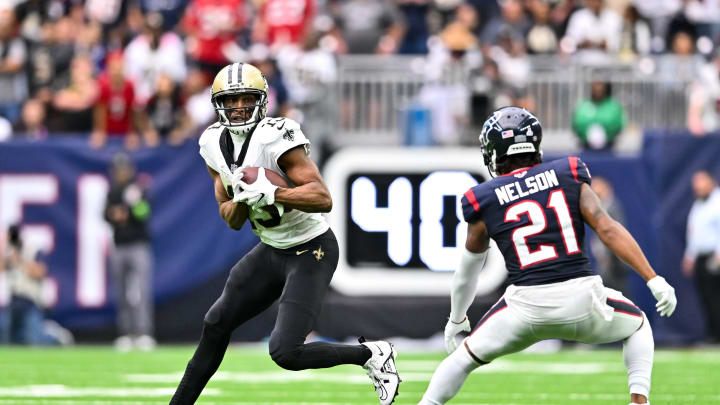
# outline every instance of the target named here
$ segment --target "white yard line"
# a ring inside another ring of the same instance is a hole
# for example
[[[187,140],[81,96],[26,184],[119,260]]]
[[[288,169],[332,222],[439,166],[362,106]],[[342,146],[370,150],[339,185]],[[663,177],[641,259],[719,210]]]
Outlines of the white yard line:
[[[84,399],[62,400],[52,399],[54,400],[40,400],[36,399],[30,400],[6,400],[0,399],[0,405],[76,405],[80,404],[85,405],[167,405],[167,401],[128,401],[120,399],[113,401],[109,400],[103,401]],[[204,402],[203,405],[213,405],[213,403]]]
[[[539,405],[539,403],[531,403],[525,401],[556,401],[560,403],[594,401],[622,401],[627,400],[627,394],[599,394],[577,393],[556,394],[540,393],[533,394],[527,393],[499,393],[461,392],[458,399],[462,400],[477,399],[477,401],[467,402],[457,402],[458,405]],[[153,405],[166,404],[166,401],[127,401],[119,398],[115,400],[75,399],[71,400],[45,399],[0,399],[0,405]],[[340,400],[331,402],[298,402],[292,398],[285,401],[277,401],[277,396],[289,396],[296,397],[298,393],[265,392],[262,396],[275,397],[275,401],[250,401],[232,402],[237,405],[349,405],[353,403]],[[685,394],[678,395],[666,394],[654,394],[651,399],[668,403],[684,402],[709,403],[717,403],[720,399],[720,395],[707,395]],[[305,391],[302,395],[318,398],[343,397],[342,393],[317,391],[309,392]],[[108,391],[120,391],[116,389],[111,389],[90,387],[82,390],[88,390],[94,392],[104,392],[106,396]],[[204,399],[209,395],[218,395],[218,390],[206,389],[203,394]],[[143,395],[139,392],[128,388],[128,395]],[[202,401],[202,405],[221,405],[221,403]],[[151,391],[163,391],[162,395],[169,395],[166,389],[157,389]],[[1,396],[12,396],[4,392],[0,392]],[[523,401],[522,403],[505,401]],[[57,392],[56,388],[50,391]],[[55,395],[43,395],[53,397]]]
[[[131,387],[123,388],[101,387],[68,387],[64,385],[56,384],[46,385],[32,385],[13,387],[0,387],[0,397],[51,397],[55,398],[70,397],[126,397],[130,396],[145,397],[171,397],[175,391],[175,388],[153,388]],[[205,389],[202,394],[211,396],[220,395],[221,390],[215,389]]]
[[[357,372],[305,371],[281,371],[236,372],[226,371],[217,373],[212,377],[212,381],[221,381],[253,384],[260,383],[276,383],[313,382],[355,384],[367,384],[369,380],[359,367]],[[497,360],[490,364],[476,369],[474,373],[527,373],[550,374],[595,374],[624,372],[624,367],[621,360],[615,363],[577,362],[556,363],[532,361],[513,361]],[[431,361],[421,361],[408,360],[398,363],[399,372],[404,381],[429,381],[433,372],[439,363]],[[129,374],[124,376],[125,380],[132,383],[175,383],[182,378],[182,371],[173,373],[149,374]]]
[[[461,391],[458,396],[462,399],[473,399],[475,398],[483,400],[495,399],[500,400],[541,400],[569,401],[623,401],[629,399],[629,394],[624,394],[560,393],[556,394],[544,393],[494,393],[472,392]],[[713,403],[720,401],[720,395],[714,394],[682,394],[678,395],[670,394],[651,394],[650,398],[654,401],[660,401],[668,403],[674,403],[678,401],[688,401],[692,402],[701,401],[710,401]]]
[[[496,360],[487,365],[478,368],[473,372],[480,373],[532,373],[555,374],[593,374],[623,372],[625,371],[621,357],[615,362],[558,362],[536,361],[528,361]],[[424,371],[428,371],[433,372],[440,362],[407,360],[408,361],[398,361],[398,369],[402,376],[403,370]]]

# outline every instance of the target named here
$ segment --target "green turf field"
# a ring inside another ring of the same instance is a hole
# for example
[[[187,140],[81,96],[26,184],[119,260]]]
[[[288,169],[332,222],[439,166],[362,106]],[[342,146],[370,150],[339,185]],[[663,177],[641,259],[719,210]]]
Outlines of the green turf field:
[[[151,353],[116,353],[111,347],[82,347],[51,349],[0,347],[0,405],[53,404],[65,405],[108,404],[167,404],[192,352],[192,346],[162,347]],[[501,359],[473,373],[461,392],[451,403],[460,404],[526,405],[531,404],[610,404],[627,405],[626,380],[620,349],[597,351],[568,351],[552,354],[518,354]],[[376,404],[377,400],[369,380],[359,367],[346,366],[323,370],[287,372],[274,365],[264,350],[252,348],[230,348],[217,374],[210,382],[199,404]],[[697,350],[675,351],[660,350],[656,353],[651,400],[653,405],[689,405],[720,404],[720,350]],[[398,369],[403,380],[396,404],[417,404],[435,367],[444,356],[440,353],[407,353],[399,346]]]

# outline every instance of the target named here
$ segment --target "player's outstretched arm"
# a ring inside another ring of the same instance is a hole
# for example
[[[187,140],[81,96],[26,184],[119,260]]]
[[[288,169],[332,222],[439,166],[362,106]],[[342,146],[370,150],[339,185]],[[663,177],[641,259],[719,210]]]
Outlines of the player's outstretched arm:
[[[248,216],[248,209],[246,204],[242,203],[234,203],[229,197],[225,189],[220,176],[217,172],[208,166],[206,166],[213,180],[214,186],[214,192],[216,200],[219,206],[219,212],[222,217],[230,228],[234,230],[238,230],[242,228]]]
[[[446,350],[450,353],[454,351],[456,347],[455,336],[462,331],[470,331],[470,324],[466,313],[473,301],[476,293],[478,276],[484,266],[487,256],[487,251],[489,244],[489,237],[485,223],[481,221],[477,221],[468,224],[465,247],[462,252],[459,265],[453,277],[451,287],[451,311],[445,330],[445,338]]]
[[[674,310],[677,302],[673,288],[664,279],[655,273],[636,241],[623,225],[611,218],[601,206],[599,198],[588,184],[582,183],[580,195],[580,209],[584,220],[597,234],[600,239],[615,255],[628,264],[646,281],[649,288],[658,301],[656,306],[661,315],[670,316]]]
[[[467,310],[473,301],[477,287],[477,278],[484,265],[487,255],[487,250],[489,246],[489,237],[485,223],[482,221],[476,221],[468,224],[467,234],[465,248],[461,255],[460,263],[453,276],[451,296],[451,313],[450,319],[456,322],[461,321],[465,316]]]
[[[275,202],[279,202],[287,208],[297,209],[306,212],[330,212],[332,205],[332,199],[315,163],[307,156],[304,146],[298,146],[284,153],[278,160],[279,165],[285,173],[296,186],[293,188],[286,188],[278,187],[275,192]]]
[[[627,263],[647,282],[656,275],[636,241],[623,225],[611,218],[602,207],[599,198],[588,184],[583,182],[580,195],[580,207],[582,216],[585,221],[597,234],[603,243],[611,249],[614,254]]]

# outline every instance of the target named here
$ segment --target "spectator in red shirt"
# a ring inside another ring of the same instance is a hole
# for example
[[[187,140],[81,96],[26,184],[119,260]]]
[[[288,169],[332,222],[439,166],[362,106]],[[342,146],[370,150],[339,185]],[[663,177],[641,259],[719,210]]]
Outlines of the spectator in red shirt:
[[[187,36],[186,43],[186,49],[189,57],[194,64],[206,73],[209,77],[213,77],[220,69],[230,62],[237,59],[242,52],[237,42],[238,36],[246,23],[243,0],[192,0],[185,12],[182,23],[183,28]]]
[[[140,145],[140,140],[135,128],[136,114],[134,101],[135,97],[132,82],[124,76],[124,63],[122,54],[118,52],[111,52],[106,59],[107,71],[99,79],[100,96],[94,110],[94,125],[90,140],[91,146],[97,148],[102,147],[105,143],[108,136],[119,137],[124,137],[125,145],[128,149],[137,149]],[[149,147],[157,145],[157,139],[145,139]]]
[[[266,43],[273,48],[289,44],[298,46],[304,37],[305,33],[311,26],[315,10],[315,0],[266,0],[260,8],[259,13],[254,30],[254,42],[262,42]]]

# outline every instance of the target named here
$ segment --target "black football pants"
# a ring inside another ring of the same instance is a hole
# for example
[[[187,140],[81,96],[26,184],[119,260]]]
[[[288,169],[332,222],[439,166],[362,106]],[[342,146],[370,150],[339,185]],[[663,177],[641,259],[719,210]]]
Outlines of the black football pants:
[[[221,295],[206,314],[200,342],[170,403],[175,404],[193,404],[210,378],[219,366],[229,343],[231,334],[236,328],[266,309],[279,298],[278,317],[270,338],[269,347],[271,357],[280,367],[290,370],[298,370],[330,367],[341,364],[363,365],[372,353],[363,345],[343,345],[320,342],[304,344],[305,339],[313,327],[338,261],[338,246],[334,234],[329,231],[308,242],[289,249],[277,249],[261,243],[256,246],[233,267]]]

